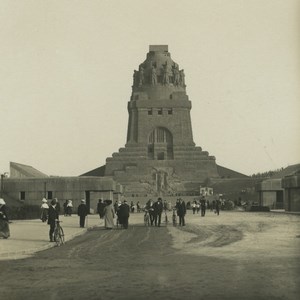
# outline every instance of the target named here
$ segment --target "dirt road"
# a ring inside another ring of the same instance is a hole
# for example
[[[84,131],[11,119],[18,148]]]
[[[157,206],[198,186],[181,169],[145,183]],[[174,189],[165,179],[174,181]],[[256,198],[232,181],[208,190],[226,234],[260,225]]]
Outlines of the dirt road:
[[[170,225],[159,227],[143,227],[141,213],[130,216],[131,226],[126,230],[119,229],[109,230],[98,228],[69,242],[61,247],[41,252],[31,258],[13,261],[1,261],[0,288],[1,299],[158,299],[298,299],[300,282],[299,243],[299,216],[293,216],[268,214],[226,213],[218,217],[208,213],[205,218],[188,214],[186,227],[174,227]]]

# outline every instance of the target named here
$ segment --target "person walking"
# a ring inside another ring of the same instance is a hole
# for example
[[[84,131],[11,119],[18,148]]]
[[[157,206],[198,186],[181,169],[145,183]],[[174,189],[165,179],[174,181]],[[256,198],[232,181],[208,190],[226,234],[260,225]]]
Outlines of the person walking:
[[[10,237],[9,220],[7,213],[7,209],[6,204],[3,198],[0,198],[0,237],[3,237],[4,239],[8,239],[6,238]]]
[[[194,215],[196,211],[196,201],[193,201],[192,205],[192,209]]]
[[[215,202],[215,212],[218,216],[219,215],[220,207],[220,202],[221,201],[217,200]]]
[[[67,213],[67,208],[68,200],[65,200],[64,205],[63,203],[64,215],[65,216],[69,215]]]
[[[50,242],[54,242],[53,233],[54,233],[55,225],[55,220],[58,220],[59,218],[58,211],[57,213],[56,207],[57,203],[55,199],[53,199],[49,207],[48,221],[48,225],[50,225],[49,235],[50,241]]]
[[[185,202],[180,198],[179,198],[177,203],[176,206],[177,210],[177,214],[179,217],[179,226],[185,226],[185,221],[186,207]]]
[[[106,205],[104,204],[106,203],[104,203],[102,198],[101,197],[98,201],[97,208],[97,212],[99,215],[100,219],[103,219],[104,217],[104,209]]]
[[[56,202],[56,207],[55,207],[58,214],[59,216],[60,212],[61,208],[60,209],[60,204],[57,198],[54,198],[54,199]]]
[[[134,213],[135,207],[133,202],[132,200],[130,205],[131,213]]]
[[[73,205],[72,200],[68,200],[67,209],[67,215],[70,216],[72,215]]]
[[[153,203],[152,199],[149,199],[147,203],[146,202],[146,207],[145,207],[148,212],[149,212],[150,222],[151,226],[153,226],[154,220],[154,210],[153,206],[154,202]]]
[[[200,209],[200,204],[197,200],[196,204],[196,208],[197,214],[199,213]]]
[[[156,226],[160,227],[161,221],[161,215],[163,210],[163,206],[162,199],[159,197],[155,203],[153,204],[154,214],[154,218],[155,226]]]
[[[81,203],[78,207],[77,212],[77,214],[80,218],[80,227],[83,228],[84,228],[85,223],[85,219],[88,214],[88,209],[86,205],[86,201],[83,199],[82,198]]]
[[[41,215],[40,220],[41,218],[42,222],[46,222],[48,218],[48,214],[49,206],[46,199],[44,197],[42,200],[41,211]]]
[[[204,196],[203,196],[200,201],[201,215],[203,217],[205,216],[206,210],[206,200]]]
[[[119,207],[118,213],[119,221],[123,228],[126,229],[128,228],[128,221],[130,214],[130,209],[129,205],[128,205],[126,200],[124,200],[122,204]]]
[[[107,204],[104,209],[105,221],[105,228],[108,229],[112,229],[114,226],[114,222],[113,220],[115,216],[115,212],[113,207],[112,202],[111,200],[105,200],[106,204]]]

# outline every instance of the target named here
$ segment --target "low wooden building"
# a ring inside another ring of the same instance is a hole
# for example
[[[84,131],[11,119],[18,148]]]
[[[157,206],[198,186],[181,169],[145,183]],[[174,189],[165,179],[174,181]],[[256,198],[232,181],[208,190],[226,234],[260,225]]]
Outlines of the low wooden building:
[[[31,205],[40,205],[43,197],[49,200],[57,198],[62,206],[66,200],[73,200],[73,206],[77,208],[80,203],[81,199],[85,199],[88,207],[92,211],[96,211],[97,204],[99,199],[119,200],[122,193],[122,186],[115,181],[112,177],[97,177],[93,176],[71,177],[48,176],[30,166],[14,163],[10,163],[10,177],[3,179],[2,185],[3,191],[2,190],[3,197],[8,203],[8,205],[13,205],[19,203]]]
[[[291,165],[267,179],[256,185],[256,190],[259,194],[259,205],[263,206],[267,206],[271,209],[284,209],[287,211],[296,211],[297,204],[297,197],[299,197],[299,181],[297,181],[297,177],[296,173],[300,171],[300,163],[295,165]],[[300,209],[297,210],[300,211]]]

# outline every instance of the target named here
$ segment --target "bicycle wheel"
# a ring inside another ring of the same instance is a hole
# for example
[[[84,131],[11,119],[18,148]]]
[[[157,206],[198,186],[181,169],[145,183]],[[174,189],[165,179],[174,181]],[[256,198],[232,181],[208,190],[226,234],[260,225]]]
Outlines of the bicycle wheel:
[[[61,226],[59,230],[60,232],[61,244],[64,244],[65,241],[64,236],[64,232]]]
[[[54,239],[56,243],[57,246],[59,246],[63,244],[64,242],[64,233],[62,228],[60,227],[56,229],[54,233]]]

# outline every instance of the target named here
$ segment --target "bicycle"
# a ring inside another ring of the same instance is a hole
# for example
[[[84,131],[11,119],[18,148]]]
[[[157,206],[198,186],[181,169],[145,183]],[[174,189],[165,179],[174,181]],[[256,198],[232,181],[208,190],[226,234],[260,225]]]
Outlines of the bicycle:
[[[58,220],[55,220],[54,237],[54,241],[55,241],[57,246],[62,246],[60,245],[64,244],[65,239],[64,238],[64,232],[60,224],[62,222]]]
[[[144,219],[144,225],[146,226],[150,226],[150,218],[149,211],[147,210],[145,210]]]

